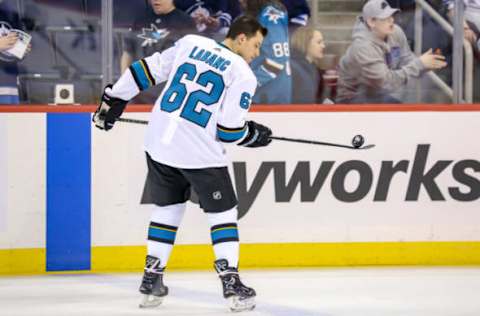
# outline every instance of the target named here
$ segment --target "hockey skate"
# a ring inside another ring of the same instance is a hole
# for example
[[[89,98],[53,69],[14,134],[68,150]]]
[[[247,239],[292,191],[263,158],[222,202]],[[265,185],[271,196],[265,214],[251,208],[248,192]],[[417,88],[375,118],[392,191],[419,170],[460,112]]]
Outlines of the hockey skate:
[[[229,307],[232,312],[239,312],[249,310],[253,310],[255,307],[255,299],[256,293],[254,289],[246,286],[241,282],[237,269],[232,267],[228,267],[228,261],[224,259],[220,259],[216,261],[214,266],[221,280],[223,288],[223,295],[229,302]]]
[[[143,278],[139,290],[143,295],[141,303],[139,305],[140,308],[150,308],[159,306],[162,302],[164,297],[168,294],[168,288],[163,283],[163,276],[164,268],[159,268],[160,264],[160,259],[149,255],[147,255]]]

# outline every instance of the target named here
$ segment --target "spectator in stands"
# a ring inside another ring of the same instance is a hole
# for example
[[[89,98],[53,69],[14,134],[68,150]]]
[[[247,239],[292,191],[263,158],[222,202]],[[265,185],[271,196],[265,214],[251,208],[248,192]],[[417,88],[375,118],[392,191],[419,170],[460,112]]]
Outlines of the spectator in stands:
[[[198,32],[210,37],[220,40],[224,38],[231,24],[232,20],[240,14],[240,8],[238,0],[175,0],[175,6],[179,9],[189,14],[194,19]]]
[[[435,73],[448,85],[452,85],[452,64],[453,52],[452,37],[439,24],[435,19],[425,11],[422,15],[422,36],[421,41],[422,45],[421,50],[425,51],[432,48],[434,52],[438,52],[445,56],[448,66]],[[392,8],[400,9],[401,11],[395,15],[395,23],[400,26],[405,34],[410,47],[413,51],[415,47],[415,33],[416,23],[415,18],[416,0],[386,0]],[[407,94],[413,102],[421,101],[426,102],[449,102],[450,98],[443,93],[439,91],[438,87],[428,76],[424,76],[419,80],[411,81],[406,89],[411,91],[416,90],[417,85],[421,87],[420,94],[414,93]],[[444,12],[442,0],[426,0],[427,3],[435,10],[442,15]]]
[[[176,8],[174,4],[173,0],[149,0],[150,5],[145,13],[142,14],[135,20],[131,34],[125,38],[120,62],[122,74],[127,69],[134,60],[151,55],[156,52],[160,52],[172,46],[176,40],[189,33],[196,33],[195,24],[192,18],[186,13]],[[132,102],[148,104],[154,102],[163,88],[163,85],[158,85],[153,88],[142,92]]]
[[[282,1],[286,8],[288,13],[290,30],[293,32],[296,27],[302,26],[306,26],[308,22],[309,18],[311,14],[309,6],[307,0],[282,0]]]
[[[465,39],[472,44],[473,51],[477,61],[474,66],[474,86],[479,88],[480,84],[480,0],[470,0],[468,1],[464,0],[465,6],[465,10],[464,33]],[[454,12],[455,2],[451,0],[443,0],[444,3],[447,9],[447,16],[452,20]],[[480,102],[480,89],[476,88],[473,92],[473,96],[474,102]]]
[[[439,69],[447,66],[443,56],[434,54],[431,49],[418,58],[413,53],[408,45],[406,37],[401,28],[394,24],[394,14],[399,10],[391,8],[385,0],[371,0],[363,6],[362,14],[355,25],[353,32],[353,41],[346,53],[341,59],[339,65],[339,75],[337,103],[402,103],[393,93],[404,87],[411,78],[418,77],[428,70]]]
[[[245,13],[256,17],[263,26],[268,29],[268,33],[263,42],[260,52],[260,56],[251,63],[251,67],[257,78],[258,84],[258,88],[253,98],[253,103],[259,104],[287,104],[291,103],[291,94],[292,84],[291,80],[290,55],[288,29],[288,16],[285,6],[278,0],[240,0],[241,6]]]
[[[19,72],[18,65],[19,59],[8,52],[15,45],[19,39],[16,33],[11,31],[13,29],[22,29],[21,21],[18,14],[6,3],[0,0],[0,104],[19,104],[18,76]],[[28,47],[27,53],[30,49]]]
[[[160,52],[173,45],[175,41],[186,34],[195,30],[195,25],[193,19],[186,13],[176,8],[172,0],[149,0],[150,7],[145,13],[140,15],[135,21],[132,30],[131,36],[127,37],[124,42],[124,49],[121,59],[121,70],[122,72],[129,67],[134,59],[138,59],[137,55],[142,56],[148,56],[156,52]],[[138,54],[138,48],[142,51]]]
[[[423,30],[422,39],[422,46],[442,51],[443,54],[451,54],[451,38],[445,30],[428,14],[423,14],[422,25]],[[400,9],[401,11],[395,15],[395,23],[401,27],[405,34],[411,48],[414,49],[415,25],[415,12],[416,4],[415,0],[386,0],[392,8]],[[436,0],[426,0],[433,8],[441,13],[442,9],[442,5]],[[432,36],[433,33],[439,36]]]
[[[465,6],[465,11],[464,34],[465,38],[473,45],[474,49],[480,49],[480,0],[464,0]],[[454,12],[455,1],[451,0],[443,0],[446,7],[448,11],[448,17],[452,20]]]
[[[291,37],[291,56],[292,78],[292,103],[299,104],[308,104],[321,103],[320,97],[323,84],[322,73],[316,64],[323,56],[325,47],[325,43],[321,32],[310,26],[299,26],[294,32]]]

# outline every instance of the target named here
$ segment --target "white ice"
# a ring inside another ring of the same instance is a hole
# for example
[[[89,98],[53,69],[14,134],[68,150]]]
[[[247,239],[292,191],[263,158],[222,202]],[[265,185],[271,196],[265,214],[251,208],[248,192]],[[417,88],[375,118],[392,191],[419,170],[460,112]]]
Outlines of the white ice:
[[[221,295],[220,283],[213,271],[203,272],[184,272],[172,271],[165,274],[165,283],[170,287],[170,293],[159,308],[148,310],[139,309],[140,296],[137,290],[142,274],[61,274],[27,277],[0,277],[0,316],[79,315],[83,316],[156,315],[162,316],[203,315],[289,316],[293,315],[312,316],[397,316],[480,316],[480,267],[457,268],[404,267],[398,268],[338,268],[271,270],[244,270],[241,274],[243,282],[257,290],[257,307],[254,311],[235,314],[229,312]]]

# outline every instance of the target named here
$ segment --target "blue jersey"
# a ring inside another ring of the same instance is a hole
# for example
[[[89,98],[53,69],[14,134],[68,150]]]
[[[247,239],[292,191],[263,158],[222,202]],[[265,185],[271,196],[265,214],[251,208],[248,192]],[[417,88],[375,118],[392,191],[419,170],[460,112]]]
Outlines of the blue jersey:
[[[251,63],[251,67],[257,78],[259,86],[254,98],[254,103],[281,104],[286,104],[291,103],[291,84],[290,55],[288,29],[288,14],[284,10],[272,5],[268,5],[263,8],[258,16],[258,20],[264,27],[268,29],[268,33],[262,44],[260,56]]]

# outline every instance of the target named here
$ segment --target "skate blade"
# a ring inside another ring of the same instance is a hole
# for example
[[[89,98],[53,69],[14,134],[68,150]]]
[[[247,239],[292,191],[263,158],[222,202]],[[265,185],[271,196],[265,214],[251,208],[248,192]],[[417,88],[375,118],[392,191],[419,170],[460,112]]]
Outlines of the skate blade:
[[[152,308],[157,307],[162,304],[163,300],[163,297],[156,296],[152,295],[145,294],[144,296],[143,294],[142,300],[139,305],[140,308]]]
[[[256,305],[255,303],[255,299],[254,297],[246,298],[242,298],[238,296],[233,296],[228,298],[230,310],[233,312],[236,312],[249,311],[254,309]]]

